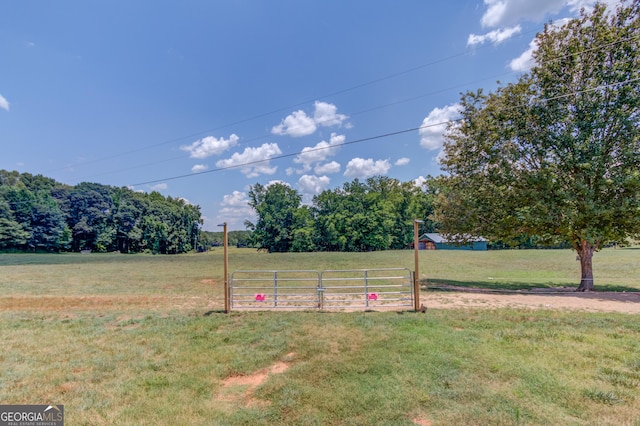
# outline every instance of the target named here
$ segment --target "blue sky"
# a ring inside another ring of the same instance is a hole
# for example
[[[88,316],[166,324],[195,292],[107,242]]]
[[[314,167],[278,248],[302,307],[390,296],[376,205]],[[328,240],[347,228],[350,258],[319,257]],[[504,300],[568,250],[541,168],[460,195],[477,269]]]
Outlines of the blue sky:
[[[201,206],[206,230],[217,230],[217,224],[227,221],[232,229],[244,229],[243,221],[255,219],[246,201],[249,185],[284,181],[304,195],[306,202],[323,190],[339,187],[346,181],[381,174],[409,182],[440,173],[439,161],[444,123],[456,117],[460,93],[471,89],[495,90],[497,81],[512,82],[529,68],[534,35],[550,20],[561,22],[594,3],[588,0],[464,0],[441,1],[407,0],[392,1],[302,0],[174,1],[154,0],[70,1],[21,0],[0,2],[0,168],[48,176],[65,183],[93,182],[180,197]]]

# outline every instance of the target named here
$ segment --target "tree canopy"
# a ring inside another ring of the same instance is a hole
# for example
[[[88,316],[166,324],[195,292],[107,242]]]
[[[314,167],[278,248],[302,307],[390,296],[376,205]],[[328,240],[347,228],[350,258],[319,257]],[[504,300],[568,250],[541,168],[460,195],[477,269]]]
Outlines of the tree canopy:
[[[420,189],[412,182],[403,183],[388,177],[378,176],[362,181],[358,179],[345,183],[343,187],[324,191],[313,198],[311,205],[303,204],[301,195],[294,189],[285,184],[279,183],[267,186],[256,184],[249,191],[250,205],[259,216],[255,224],[247,222],[247,227],[252,230],[251,245],[270,252],[331,251],[364,251],[407,248],[413,239],[413,220],[417,218],[424,219],[423,231],[433,231],[433,224],[428,218],[432,211],[433,192],[426,186]]]
[[[44,176],[0,170],[0,250],[31,251],[78,251],[86,249],[101,252],[105,251],[138,252],[146,251],[165,254],[182,253],[192,250],[197,242],[202,220],[199,207],[189,204],[178,198],[165,197],[155,191],[149,194],[135,192],[127,188],[116,188],[95,183],[81,183],[74,186],[64,185]]]
[[[444,190],[438,200],[437,218],[444,233],[461,240],[469,236],[482,236],[513,243],[524,236],[536,239],[539,244],[568,243],[575,249],[581,262],[580,291],[593,290],[592,254],[611,242],[622,243],[640,233],[640,2],[626,2],[611,14],[603,4],[560,27],[549,24],[537,35],[534,67],[514,83],[501,86],[495,93],[485,94],[480,90],[463,94],[461,119],[450,125],[445,136],[443,168],[448,174],[440,179]]]

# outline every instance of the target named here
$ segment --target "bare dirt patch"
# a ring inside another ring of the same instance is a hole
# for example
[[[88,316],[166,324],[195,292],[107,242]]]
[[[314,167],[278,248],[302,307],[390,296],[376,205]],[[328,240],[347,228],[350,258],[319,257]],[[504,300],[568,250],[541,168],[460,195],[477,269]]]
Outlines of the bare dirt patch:
[[[223,380],[219,393],[215,397],[216,401],[234,405],[242,405],[246,407],[265,406],[269,405],[268,401],[259,400],[253,396],[256,389],[267,381],[270,376],[283,373],[290,367],[289,362],[295,357],[295,353],[290,353],[285,356],[286,361],[279,361],[267,368],[261,369],[250,375],[238,376],[229,377]]]
[[[640,314],[640,292],[590,292],[586,293],[569,291],[563,288],[505,292],[483,289],[453,288],[449,291],[435,290],[422,289],[421,302],[429,309],[455,309],[478,308],[498,309],[502,308],[533,309],[578,310],[588,312],[615,312],[633,314]],[[0,296],[0,312],[15,311],[46,312],[70,318],[76,317],[78,312],[86,311],[99,312],[115,311],[170,310],[214,309],[222,305],[222,300],[204,296],[126,295],[88,295],[66,296],[31,295]],[[381,305],[364,308],[357,306],[346,306],[335,309],[325,309],[325,311],[359,311],[366,309],[377,311],[389,311],[398,310],[403,308]],[[239,311],[243,309],[233,308]]]
[[[60,394],[67,394],[65,393],[76,391],[81,385],[82,384],[76,381],[71,381],[73,382],[66,382],[56,387],[56,391]]]
[[[421,294],[421,299],[428,308],[443,309],[485,308],[496,309],[504,308],[531,309],[579,310],[589,312],[613,312],[633,314],[640,314],[640,292],[627,293],[623,292],[571,292],[549,289],[545,289],[545,294],[540,291],[500,293],[488,290],[478,289],[472,289],[464,291],[443,292],[439,291],[426,291]]]
[[[162,303],[166,298],[159,296],[137,296],[133,295],[113,296],[102,296],[91,295],[87,296],[12,296],[0,298],[0,310],[8,311],[13,310],[40,311],[47,311],[80,310],[84,309],[97,310],[105,309],[110,310],[116,307],[122,307],[133,306],[137,307],[148,306],[153,306]]]
[[[140,295],[97,295],[75,296],[30,296],[17,295],[13,296],[0,297],[0,311],[30,311],[53,312],[88,311],[104,311],[150,309],[180,309],[199,308],[208,305],[208,301],[205,297],[189,296],[162,296]]]
[[[543,291],[499,292],[493,290],[461,288],[450,291],[432,290],[421,290],[420,302],[428,309],[469,309],[473,308],[494,309],[508,308],[517,309],[531,309],[572,310],[588,312],[612,312],[632,314],[640,314],[640,292],[581,292],[547,289]],[[398,311],[408,309],[397,306],[373,305],[366,308],[362,307],[359,302],[354,302],[351,307],[346,301],[343,306],[336,308],[326,308],[322,311],[329,312],[390,311]],[[246,311],[251,310],[235,307],[233,311]],[[301,307],[297,310],[310,310],[311,308]],[[273,310],[267,307],[263,310]],[[297,309],[289,307],[289,310]]]

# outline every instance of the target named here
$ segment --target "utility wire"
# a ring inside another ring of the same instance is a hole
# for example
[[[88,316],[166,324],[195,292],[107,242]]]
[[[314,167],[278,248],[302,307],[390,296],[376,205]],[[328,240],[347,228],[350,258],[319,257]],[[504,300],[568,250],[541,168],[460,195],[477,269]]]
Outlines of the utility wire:
[[[457,88],[484,81],[490,78],[495,78],[513,73],[514,71],[508,72],[458,85],[453,86],[413,97],[363,110],[350,114],[350,116],[354,116],[396,105],[412,101]],[[347,92],[415,71],[447,60],[466,55],[468,52],[464,52],[440,59],[374,80],[329,94],[324,97],[328,97]],[[632,41],[640,39],[640,35],[636,35],[580,51],[570,53],[556,57],[551,61],[558,61],[566,58],[570,56],[577,56],[588,52],[600,50],[611,47],[622,42]],[[145,147],[101,159],[94,160],[86,163],[82,163],[83,165],[101,161],[112,158],[116,158],[126,154],[133,153],[170,143],[183,139],[194,137],[201,134],[209,131],[205,131],[163,142],[149,147]],[[286,107],[280,108],[271,112],[261,114],[229,124],[221,126],[215,130],[251,121],[255,119],[270,115],[277,112],[286,111],[311,101],[305,101]],[[108,172],[92,176],[101,176],[150,166],[188,157],[188,155],[180,156],[145,164]],[[265,139],[271,135],[264,135],[245,140],[244,143]],[[565,96],[570,96],[573,94],[569,94]]]
[[[71,167],[92,164],[124,156],[180,141],[197,137],[203,134],[212,132],[252,121],[278,113],[290,110],[317,100],[324,99],[349,92],[385,81],[423,69],[433,65],[467,55],[470,52],[462,52],[445,57],[402,71],[391,74],[353,86],[310,99],[262,113],[257,114],[252,116],[205,130],[193,133],[161,142],[93,160],[68,165],[59,169],[55,169],[50,171],[62,170]]]
[[[294,153],[290,153],[258,160],[227,166],[195,173],[186,174],[177,176],[132,184],[131,186],[143,185],[167,181],[216,172],[237,168],[245,167],[271,161],[296,156],[302,154],[304,152],[300,151]],[[351,145],[364,142],[416,131],[425,128],[446,124],[450,121],[445,121],[445,122],[428,125],[372,136],[342,143],[326,147],[309,148],[305,150],[304,154]]]
[[[469,86],[469,85],[496,78],[514,73],[510,71],[481,79],[477,79],[466,83],[452,86],[427,93],[389,103],[372,107],[349,114],[349,117],[360,115],[377,110],[417,100],[423,98],[446,92],[451,90]],[[190,155],[186,154],[165,159],[134,166],[92,175],[91,177],[108,175],[151,166],[190,157]],[[243,143],[247,143],[265,139],[271,137],[271,135],[263,135],[243,140]],[[86,180],[88,178],[81,178],[80,181]],[[319,121],[318,124],[322,124],[323,121]],[[293,127],[290,129],[294,129],[297,127]]]
[[[300,152],[290,153],[254,161],[222,167],[210,170],[194,173],[186,174],[159,179],[135,183],[130,186],[150,184],[174,180],[222,171],[232,169],[244,167],[280,159],[293,157],[304,153],[300,150]],[[306,149],[305,153],[314,152],[380,139],[421,130],[427,128],[445,125],[461,121],[463,118],[459,118],[441,122],[377,135],[346,142],[328,147],[321,147]],[[640,77],[629,79],[624,81],[601,85],[595,87],[547,98],[543,98],[533,99],[534,102],[547,102],[552,100],[559,99],[608,88],[630,83],[640,81]],[[13,201],[5,200],[12,206],[30,203],[32,201]],[[504,109],[508,110],[520,108],[527,105],[515,105]]]
[[[458,85],[453,86],[413,97],[363,110],[350,114],[350,116],[354,116],[396,105],[412,101],[439,93],[487,80],[490,78],[494,78],[514,73],[512,71]],[[346,92],[362,87],[412,72],[413,71],[466,54],[460,53],[455,55],[437,60],[432,62],[384,77],[327,95],[327,97]],[[604,49],[626,41],[632,41],[640,39],[640,35],[637,35],[598,46],[578,52],[570,53],[556,57],[553,61],[561,60],[570,56],[575,56],[589,52]],[[103,173],[95,176],[101,176],[150,166],[188,157],[188,155],[180,156],[145,164]],[[272,112],[262,114],[233,123],[219,127],[218,129],[246,122],[296,107],[309,102],[305,101],[288,107],[281,108]],[[264,135],[244,140],[245,143],[267,138],[271,135]],[[194,136],[201,133],[197,133],[190,136],[175,139],[156,145],[157,146]],[[129,153],[138,152],[147,149],[147,147],[127,152]],[[118,157],[125,154],[119,154],[105,159]],[[190,175],[203,173],[202,172],[189,174]],[[103,161],[99,159],[92,162]],[[571,96],[571,93],[563,96]]]
[[[50,172],[65,169],[76,166],[82,166],[96,163],[143,151],[187,139],[191,139],[201,135],[248,122],[304,105],[316,100],[324,99],[353,91],[365,87],[398,77],[441,63],[464,56],[481,49],[489,48],[492,45],[485,45],[451,55],[428,62],[424,64],[391,74],[327,94],[290,105],[252,116],[205,130],[174,138],[168,140],[101,158],[80,163],[76,163],[68,165],[59,169],[50,170]],[[535,33],[535,31],[523,33],[518,36],[520,38]]]
[[[147,146],[85,162],[72,164],[56,170],[60,170],[75,166],[83,166],[121,157],[187,139],[193,138],[206,133],[245,123],[281,112],[290,110],[313,101],[339,95],[401,76],[444,62],[470,54],[467,50],[414,67],[337,91],[318,97],[280,108],[206,130],[175,138]],[[557,57],[552,60],[557,61],[572,56],[580,55],[592,51],[605,49],[623,42],[639,40],[640,34],[576,52],[571,52]],[[447,88],[392,103],[374,107],[351,114],[353,116],[384,108],[390,106],[415,100],[466,85],[458,85]],[[103,173],[95,176],[105,175],[149,166],[188,157],[185,155],[155,162],[115,171]],[[263,135],[243,141],[249,142],[266,138],[270,135]],[[511,74],[518,71],[511,71],[490,78]],[[534,32],[529,32],[519,35],[523,37]],[[484,80],[476,80],[466,84],[471,84]],[[475,49],[482,49],[491,46],[487,45]]]
[[[149,184],[173,180],[217,172],[232,169],[250,166],[262,163],[308,153],[331,149],[389,137],[416,131],[432,127],[440,126],[461,121],[461,118],[450,120],[392,132],[341,143],[336,145],[311,148],[307,148],[304,152],[300,151],[248,162],[218,168],[200,172],[180,175],[171,177],[132,184],[132,186]],[[634,82],[640,81],[640,77],[619,82],[611,83],[569,93],[546,98],[533,99],[534,102],[545,102],[591,92]],[[516,105],[505,108],[505,110],[517,109],[527,105]]]

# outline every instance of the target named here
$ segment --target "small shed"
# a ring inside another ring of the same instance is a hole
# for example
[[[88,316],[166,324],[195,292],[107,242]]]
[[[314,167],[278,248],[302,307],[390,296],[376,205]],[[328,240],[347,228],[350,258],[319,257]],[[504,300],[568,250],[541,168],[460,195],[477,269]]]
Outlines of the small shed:
[[[418,239],[418,250],[470,250],[487,251],[487,240],[480,237],[471,238],[468,244],[460,245],[445,239],[441,234],[435,233],[425,233]]]

